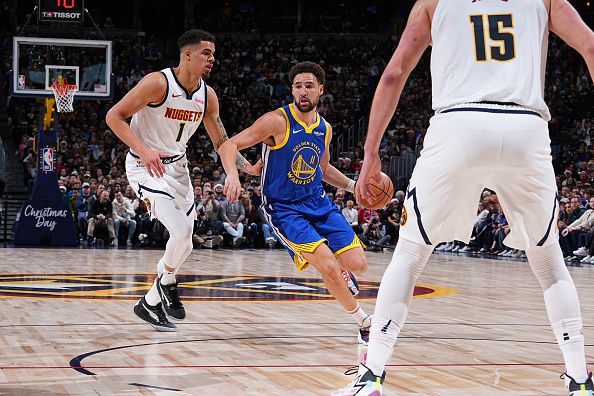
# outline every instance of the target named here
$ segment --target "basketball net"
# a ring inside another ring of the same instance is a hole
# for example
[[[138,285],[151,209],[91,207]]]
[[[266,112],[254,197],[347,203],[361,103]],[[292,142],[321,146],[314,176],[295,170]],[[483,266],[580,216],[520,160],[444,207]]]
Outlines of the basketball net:
[[[78,86],[74,84],[69,84],[65,78],[59,76],[56,80],[51,86],[56,102],[57,111],[62,113],[63,112],[73,112],[74,110],[73,105],[74,95],[78,90]]]

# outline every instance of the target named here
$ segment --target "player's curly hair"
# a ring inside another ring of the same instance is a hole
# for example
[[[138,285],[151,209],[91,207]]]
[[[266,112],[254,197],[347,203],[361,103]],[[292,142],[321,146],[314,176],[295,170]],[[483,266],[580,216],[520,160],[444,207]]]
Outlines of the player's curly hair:
[[[289,72],[289,79],[292,84],[296,75],[304,73],[311,73],[315,76],[317,80],[320,85],[325,85],[325,73],[323,69],[319,64],[308,61],[298,63],[291,68]]]
[[[215,36],[209,32],[199,29],[192,29],[183,33],[178,39],[178,46],[181,51],[185,46],[193,44],[198,44],[203,41],[215,43]]]

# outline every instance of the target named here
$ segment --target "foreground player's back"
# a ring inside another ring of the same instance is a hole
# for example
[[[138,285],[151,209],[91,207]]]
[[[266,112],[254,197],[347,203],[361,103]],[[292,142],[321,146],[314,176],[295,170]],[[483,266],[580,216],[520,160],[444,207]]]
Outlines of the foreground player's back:
[[[482,0],[478,1],[466,0],[439,0],[434,14],[431,27],[432,45],[431,68],[433,91],[433,109],[439,110],[463,103],[489,101],[514,103],[538,111],[546,120],[550,119],[549,112],[543,98],[544,82],[548,37],[548,12],[542,0]]]

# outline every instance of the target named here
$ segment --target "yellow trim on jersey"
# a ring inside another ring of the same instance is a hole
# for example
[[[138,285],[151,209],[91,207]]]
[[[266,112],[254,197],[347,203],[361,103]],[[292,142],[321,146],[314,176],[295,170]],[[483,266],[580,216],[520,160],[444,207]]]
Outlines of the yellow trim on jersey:
[[[305,270],[309,265],[309,261],[300,253],[305,252],[310,253],[314,253],[317,248],[323,243],[328,240],[324,238],[318,241],[304,244],[296,244],[290,241],[284,236],[284,240],[290,247],[293,251],[294,255],[293,260],[295,265],[297,266],[298,270]]]
[[[326,129],[325,144],[326,148],[329,148],[329,140],[330,132],[329,134],[330,128],[331,128],[329,123],[325,120],[324,119],[325,126],[326,124]]]
[[[288,141],[290,134],[290,124],[288,116],[283,108],[280,108],[285,118],[286,122],[286,127],[285,136],[282,142],[277,145],[270,147],[270,150],[276,150],[281,148],[285,146]]]
[[[289,106],[290,111],[293,117],[304,129],[306,133],[311,134],[315,128],[319,126],[321,119],[320,115],[316,112],[317,118],[316,122],[309,127],[302,121],[299,119],[295,112],[294,108],[293,103],[290,103]]]
[[[348,245],[342,248],[335,252],[334,253],[335,256],[338,256],[343,253],[354,248],[361,247],[361,248],[365,248],[365,246],[355,234],[353,241]]]
[[[299,253],[302,252],[313,253],[321,243],[323,243],[327,241],[327,239],[323,238],[317,241],[303,244],[297,244],[290,241],[285,237],[286,242],[291,246],[291,247],[294,251]]]

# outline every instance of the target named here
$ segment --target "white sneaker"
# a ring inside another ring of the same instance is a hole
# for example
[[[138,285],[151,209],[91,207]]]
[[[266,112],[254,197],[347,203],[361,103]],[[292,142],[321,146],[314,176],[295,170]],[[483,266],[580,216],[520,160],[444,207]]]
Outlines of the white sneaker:
[[[465,245],[465,246],[458,250],[458,252],[467,252],[472,251],[472,249],[469,245]]]
[[[579,261],[583,263],[588,263],[592,258],[592,256],[588,255],[586,256]]]
[[[512,249],[510,249],[506,251],[504,255],[504,256],[508,257],[512,257],[514,253],[514,250]]]
[[[435,251],[444,251],[448,244],[444,243],[435,248]]]
[[[590,250],[584,247],[580,247],[580,248],[574,251],[573,252],[574,255],[579,256],[587,256]]]
[[[356,378],[352,381],[347,386],[332,393],[330,396],[382,396],[382,387],[385,377],[385,370],[381,377],[374,375],[362,362],[359,366],[365,369],[362,375],[357,374]]]
[[[269,237],[265,239],[265,241],[266,245],[270,248],[274,248],[276,246],[277,242],[277,240],[273,237]]]
[[[587,263],[594,263],[594,256],[591,256],[590,260],[587,261]]]
[[[452,242],[448,242],[448,243],[445,248],[444,251],[448,252],[452,251],[452,250],[454,247],[454,243]]]
[[[508,250],[504,250],[499,253],[498,252],[498,256],[506,256],[508,252]]]
[[[592,380],[592,373],[590,372],[587,379],[585,383],[577,383],[572,377],[565,373],[561,377],[565,382],[565,387],[567,392],[569,396],[594,396],[594,384]]]
[[[460,246],[458,245],[457,245],[450,251],[454,252],[458,252],[460,250]]]

